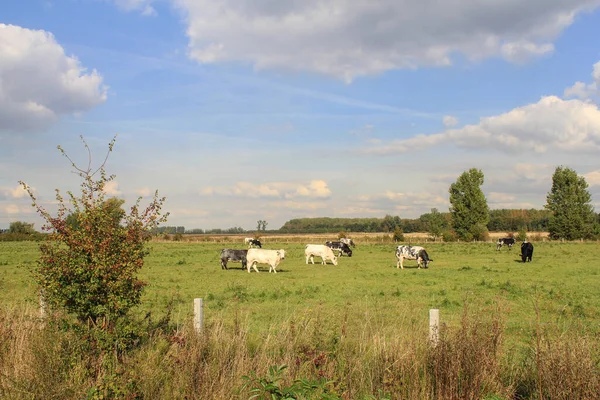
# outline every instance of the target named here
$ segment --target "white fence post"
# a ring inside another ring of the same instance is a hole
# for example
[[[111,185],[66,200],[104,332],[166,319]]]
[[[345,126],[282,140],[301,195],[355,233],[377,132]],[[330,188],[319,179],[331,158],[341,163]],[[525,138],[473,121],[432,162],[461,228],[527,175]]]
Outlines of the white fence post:
[[[435,347],[438,343],[439,337],[439,309],[429,309],[429,336],[431,344]]]
[[[201,298],[195,298],[194,301],[194,328],[197,333],[201,332],[203,328],[203,299]]]

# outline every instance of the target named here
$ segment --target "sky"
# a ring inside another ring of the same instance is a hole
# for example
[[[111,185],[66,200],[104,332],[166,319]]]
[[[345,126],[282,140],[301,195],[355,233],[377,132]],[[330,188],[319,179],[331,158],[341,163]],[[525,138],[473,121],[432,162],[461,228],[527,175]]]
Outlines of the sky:
[[[56,148],[59,144],[79,167],[101,166],[113,136],[117,141],[104,167],[117,178],[104,190],[131,205],[141,196],[141,205],[149,204],[155,191],[167,198],[163,209],[171,214],[166,224],[205,229],[239,227],[253,231],[260,219],[268,222],[267,229],[277,229],[290,219],[308,217],[383,217],[387,214],[413,219],[433,209],[449,211],[449,187],[465,170],[480,168],[486,177],[482,188],[490,208],[543,208],[552,183],[552,174],[558,165],[572,168],[587,181],[597,213],[600,207],[600,0],[300,0],[3,0],[0,4],[0,229],[15,221],[32,222],[37,230],[44,224],[18,182],[29,184],[41,205],[52,213],[56,210],[55,190],[78,192],[80,181],[68,159]],[[84,148],[80,135],[88,142],[90,153]]]

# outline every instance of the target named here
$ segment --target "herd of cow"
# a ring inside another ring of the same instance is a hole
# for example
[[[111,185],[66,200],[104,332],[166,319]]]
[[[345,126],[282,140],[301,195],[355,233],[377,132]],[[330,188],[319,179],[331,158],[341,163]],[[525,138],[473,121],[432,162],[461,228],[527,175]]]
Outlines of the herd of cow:
[[[257,264],[269,264],[269,272],[277,273],[276,268],[285,257],[285,249],[274,250],[262,249],[262,244],[258,239],[246,238],[245,243],[250,247],[246,250],[230,249],[222,249],[220,256],[222,269],[227,269],[227,262],[242,262],[242,269],[246,269],[250,273],[252,268],[258,273]],[[356,247],[353,239],[342,238],[338,241],[327,241],[325,245],[309,244],[305,246],[305,260],[307,265],[310,261],[314,265],[314,257],[321,257],[321,264],[325,264],[330,260],[332,264],[337,265],[339,257],[345,256],[352,257],[352,247]],[[397,268],[404,269],[403,260],[417,260],[417,268],[427,268],[432,261],[424,247],[419,246],[401,245],[396,247]],[[524,240],[521,246],[521,256],[523,262],[532,261],[533,251],[533,244]],[[500,250],[502,246],[507,246],[510,250],[515,243],[515,238],[500,238],[496,243],[496,250]],[[337,257],[333,252],[337,252]]]

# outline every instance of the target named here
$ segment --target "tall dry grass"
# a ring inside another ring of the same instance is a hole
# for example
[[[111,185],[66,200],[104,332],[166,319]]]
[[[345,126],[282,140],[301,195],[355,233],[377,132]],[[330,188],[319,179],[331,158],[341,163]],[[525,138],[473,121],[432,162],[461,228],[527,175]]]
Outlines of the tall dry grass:
[[[286,365],[279,387],[290,387],[298,378],[321,383],[311,392],[306,392],[293,398],[389,399],[599,399],[600,372],[597,336],[549,329],[530,329],[530,345],[523,348],[511,348],[504,343],[504,310],[497,306],[491,309],[465,309],[460,324],[454,327],[441,327],[437,346],[429,342],[427,325],[409,318],[396,329],[384,328],[367,316],[359,321],[348,321],[347,316],[333,318],[316,311],[290,318],[286,323],[258,332],[249,331],[247,317],[236,317],[234,321],[217,320],[197,335],[190,322],[184,326],[152,330],[136,349],[121,357],[91,350],[85,338],[65,330],[51,320],[40,321],[35,313],[12,310],[0,310],[0,399],[98,399],[102,398],[155,399],[248,399],[250,386],[243,388],[244,376],[266,377],[270,367]]]

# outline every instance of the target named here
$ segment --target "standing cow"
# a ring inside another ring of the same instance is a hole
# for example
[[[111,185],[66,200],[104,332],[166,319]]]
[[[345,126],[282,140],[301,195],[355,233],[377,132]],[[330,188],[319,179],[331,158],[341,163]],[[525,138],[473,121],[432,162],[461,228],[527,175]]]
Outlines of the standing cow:
[[[322,264],[326,264],[328,259],[335,265],[337,265],[337,258],[334,254],[332,249],[325,245],[308,244],[305,248],[306,264],[308,264],[310,260],[314,265],[314,257],[322,257]]]
[[[257,272],[259,272],[256,264],[268,264],[270,267],[269,272],[277,273],[276,268],[283,259],[285,259],[285,250],[282,249],[278,250],[254,249],[249,249],[247,252],[247,270],[250,274],[252,267]]]
[[[515,239],[513,238],[508,237],[506,238],[499,238],[497,242],[496,241],[497,246],[496,250],[500,250],[503,245],[506,245],[509,249],[510,250],[515,243]]]
[[[348,245],[340,241],[334,242],[336,241],[328,241],[324,244],[333,250],[338,252],[338,257],[342,257],[345,253],[348,257],[352,257],[352,251]]]
[[[419,246],[413,246],[401,245],[396,248],[397,267],[404,269],[403,264],[404,259],[412,260],[416,260],[419,270],[422,264],[424,268],[428,268],[429,263],[433,261],[433,259],[430,259],[426,251],[423,247]]]
[[[227,265],[228,261],[237,262],[242,262],[242,269],[245,269],[247,266],[247,254],[248,250],[222,249],[220,256],[221,263],[222,269],[227,270]]]
[[[527,262],[527,261],[531,262],[534,248],[533,244],[529,242],[525,241],[524,241],[521,246],[521,252],[522,262]]]

